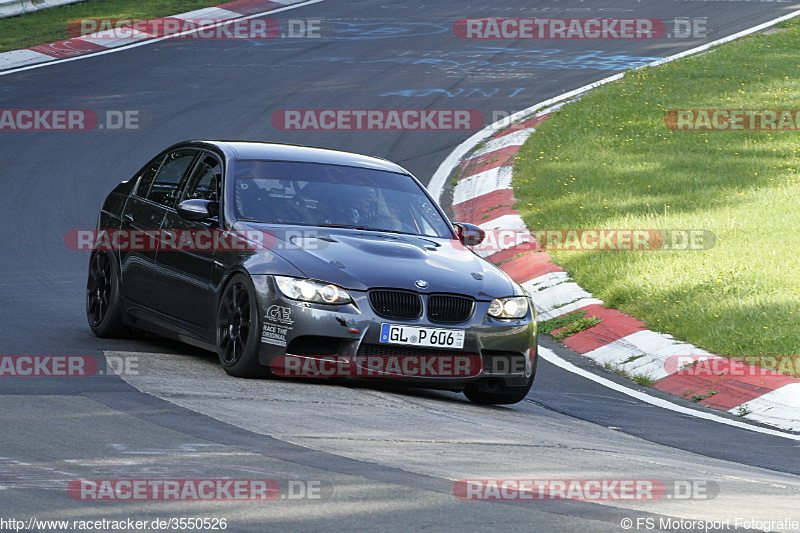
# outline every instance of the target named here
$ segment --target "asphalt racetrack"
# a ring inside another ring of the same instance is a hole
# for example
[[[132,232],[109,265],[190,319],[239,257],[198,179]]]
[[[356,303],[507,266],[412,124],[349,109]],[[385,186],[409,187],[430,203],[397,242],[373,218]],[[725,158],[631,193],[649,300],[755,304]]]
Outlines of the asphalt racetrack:
[[[405,166],[426,184],[445,156],[476,131],[282,131],[270,121],[276,112],[289,109],[367,110],[371,109],[478,110],[488,122],[621,71],[716,40],[800,9],[800,2],[620,0],[614,1],[428,1],[325,0],[272,15],[275,19],[322,20],[320,38],[260,40],[172,40],[0,76],[2,109],[82,109],[136,112],[141,127],[125,130],[0,132],[0,228],[0,352],[4,355],[87,355],[99,360],[99,373],[89,378],[0,378],[0,520],[153,520],[189,517],[225,519],[229,531],[428,530],[622,531],[628,529],[695,530],[702,521],[729,521],[730,529],[763,529],[764,521],[800,520],[799,440],[731,426],[653,406],[541,361],[533,389],[526,400],[510,407],[480,407],[453,393],[282,380],[239,380],[226,376],[211,353],[161,339],[106,340],[93,337],[86,323],[84,305],[88,253],[67,249],[63,237],[71,229],[93,229],[100,204],[109,191],[166,146],[190,138],[266,140],[334,148],[383,157]],[[469,17],[707,18],[710,34],[698,38],[645,40],[463,40],[453,34],[453,22]],[[89,501],[67,490],[71,481],[82,479],[272,479],[281,486],[281,497],[271,501]],[[658,480],[666,494],[657,500],[463,501],[454,494],[454,483],[469,479]],[[585,368],[591,367],[557,344],[542,339],[540,345]]]

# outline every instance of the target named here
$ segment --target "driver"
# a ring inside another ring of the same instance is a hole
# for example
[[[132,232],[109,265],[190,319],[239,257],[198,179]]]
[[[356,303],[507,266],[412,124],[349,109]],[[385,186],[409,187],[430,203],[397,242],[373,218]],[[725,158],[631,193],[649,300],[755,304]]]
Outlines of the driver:
[[[263,215],[264,198],[262,194],[263,190],[258,186],[255,174],[249,169],[244,169],[235,173],[234,180],[235,185],[234,196],[235,204],[238,217],[257,220]]]
[[[362,194],[353,198],[349,211],[349,222],[360,225],[369,225],[385,217],[378,212],[378,195],[374,188],[369,187],[362,189]]]
[[[392,205],[384,204],[382,209],[377,188],[371,187],[359,187],[360,194],[351,197],[348,210],[348,224],[367,227],[371,229],[375,229],[389,231],[402,231],[404,227],[398,213]]]

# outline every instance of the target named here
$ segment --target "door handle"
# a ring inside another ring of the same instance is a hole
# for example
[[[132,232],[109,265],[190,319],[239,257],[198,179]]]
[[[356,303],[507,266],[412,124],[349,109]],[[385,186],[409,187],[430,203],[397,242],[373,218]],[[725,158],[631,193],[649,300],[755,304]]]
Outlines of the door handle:
[[[134,220],[132,215],[128,214],[124,214],[122,217],[125,222],[132,223],[133,221]]]

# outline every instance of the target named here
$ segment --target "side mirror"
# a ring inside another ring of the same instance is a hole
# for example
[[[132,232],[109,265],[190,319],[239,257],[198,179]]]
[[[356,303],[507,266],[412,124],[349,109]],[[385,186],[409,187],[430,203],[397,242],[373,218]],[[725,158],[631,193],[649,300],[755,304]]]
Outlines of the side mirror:
[[[475,225],[467,223],[455,223],[454,225],[456,229],[459,240],[466,246],[476,246],[483,242],[485,235],[485,231],[479,227]]]
[[[181,202],[176,208],[178,214],[184,219],[192,221],[205,221],[218,215],[219,207],[217,203],[209,200],[197,199],[192,199]]]

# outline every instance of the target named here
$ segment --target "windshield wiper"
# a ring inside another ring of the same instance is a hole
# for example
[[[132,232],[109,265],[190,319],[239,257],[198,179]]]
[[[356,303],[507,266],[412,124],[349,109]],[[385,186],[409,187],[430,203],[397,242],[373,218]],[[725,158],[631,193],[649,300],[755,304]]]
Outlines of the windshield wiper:
[[[376,231],[380,232],[387,231],[379,228],[375,228],[363,226],[346,224],[314,224],[319,227],[332,228],[337,228],[352,229],[368,231]]]
[[[434,241],[430,241],[425,235],[421,235],[417,233],[406,232],[402,231],[354,225],[342,224],[314,224],[318,227],[333,228],[340,228],[361,230],[384,233],[388,237],[392,237],[392,234],[414,237],[423,239],[438,247],[441,245]]]

